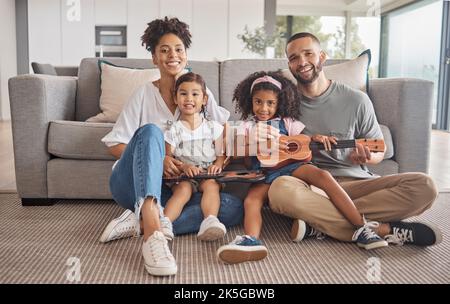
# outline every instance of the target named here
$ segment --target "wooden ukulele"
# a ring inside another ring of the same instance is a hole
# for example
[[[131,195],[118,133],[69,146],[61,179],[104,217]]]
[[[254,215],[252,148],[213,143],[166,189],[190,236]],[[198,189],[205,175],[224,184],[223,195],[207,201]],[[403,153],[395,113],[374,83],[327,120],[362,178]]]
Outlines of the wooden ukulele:
[[[278,150],[278,156],[268,153],[266,154],[258,153],[257,157],[258,159],[264,167],[280,167],[285,165],[288,163],[298,161],[309,161],[312,157],[312,150],[325,150],[323,143],[312,142],[310,137],[302,134],[294,136],[280,136],[280,141],[285,140],[287,144],[287,150]],[[362,144],[364,146],[368,147],[371,152],[385,152],[385,144],[383,139],[357,139],[355,140],[336,140],[337,144],[331,144],[331,149],[339,149],[352,148],[356,147],[356,143]]]
[[[235,171],[223,171],[218,174],[200,174],[195,176],[191,178],[184,174],[184,173],[178,176],[168,177],[163,177],[163,181],[168,182],[179,182],[185,180],[194,179],[198,180],[211,179],[215,179],[219,182],[227,183],[228,182],[236,182],[253,183],[258,182],[264,180],[265,176],[263,172],[259,170],[237,170]]]

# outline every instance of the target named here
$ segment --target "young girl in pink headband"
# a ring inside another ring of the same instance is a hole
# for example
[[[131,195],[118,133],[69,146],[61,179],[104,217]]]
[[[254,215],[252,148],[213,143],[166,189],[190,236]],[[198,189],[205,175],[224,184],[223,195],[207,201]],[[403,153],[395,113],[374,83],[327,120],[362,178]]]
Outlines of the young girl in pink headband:
[[[217,254],[219,259],[227,263],[236,263],[259,260],[267,257],[267,249],[258,238],[262,227],[261,208],[268,199],[268,190],[273,180],[282,175],[291,175],[324,190],[338,210],[356,227],[353,239],[357,245],[366,249],[373,249],[387,246],[387,242],[376,234],[373,229],[380,225],[376,222],[366,222],[363,215],[359,213],[351,199],[329,172],[318,168],[309,161],[292,162],[282,167],[264,168],[267,177],[263,182],[252,184],[244,201],[244,207],[245,211],[244,224],[245,235],[239,236],[232,242],[219,248]],[[246,138],[254,138],[255,130],[272,130],[267,134],[275,134],[293,136],[301,133],[305,126],[299,121],[300,115],[300,99],[299,92],[294,84],[277,72],[259,72],[250,75],[239,84],[234,92],[233,101],[237,102],[236,109],[246,121],[243,128]],[[336,138],[332,136],[314,135],[311,140],[324,144],[326,150],[331,150],[331,145],[336,143]],[[261,165],[256,156],[248,157],[251,162],[251,169],[261,169]],[[261,124],[265,125],[261,129]]]

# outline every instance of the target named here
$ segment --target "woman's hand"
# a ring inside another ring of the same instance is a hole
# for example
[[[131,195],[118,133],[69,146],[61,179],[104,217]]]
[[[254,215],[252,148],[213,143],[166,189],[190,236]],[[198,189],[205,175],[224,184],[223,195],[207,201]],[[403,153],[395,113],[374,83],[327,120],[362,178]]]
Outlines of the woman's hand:
[[[317,134],[318,135],[314,135],[311,137],[312,141],[316,142],[321,143],[324,145],[326,151],[331,151],[331,144],[337,144],[337,138],[333,136],[328,136]]]
[[[189,177],[192,178],[197,175],[199,175],[202,171],[203,173],[203,169],[193,165],[188,164],[184,164],[182,167],[183,172]]]
[[[207,172],[209,174],[217,174],[221,173],[222,169],[223,168],[217,165],[213,164],[208,167]]]
[[[170,156],[168,156],[166,155],[164,159],[164,173],[163,171],[164,176],[177,176],[181,174],[182,173],[181,169],[180,169],[183,164],[184,163]]]

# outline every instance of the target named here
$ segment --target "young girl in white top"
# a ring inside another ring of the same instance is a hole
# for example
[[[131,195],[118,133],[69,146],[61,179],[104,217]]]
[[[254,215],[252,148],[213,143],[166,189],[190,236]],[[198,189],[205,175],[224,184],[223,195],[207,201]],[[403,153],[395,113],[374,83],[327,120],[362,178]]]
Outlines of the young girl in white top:
[[[179,118],[164,135],[166,143],[166,155],[173,157],[183,162],[181,170],[186,175],[192,178],[201,173],[215,174],[221,172],[225,159],[222,152],[222,142],[223,126],[217,122],[205,119],[205,107],[208,99],[204,80],[199,74],[187,73],[177,79],[174,90],[174,100],[177,105],[180,114]],[[217,218],[220,205],[220,185],[213,179],[202,180],[198,183],[193,179],[171,184],[173,194],[165,206],[164,215],[172,222],[179,216],[184,206],[189,200],[193,192],[197,190],[202,192],[201,207],[204,217],[198,233],[198,238],[207,241],[215,240],[224,237],[227,228]]]

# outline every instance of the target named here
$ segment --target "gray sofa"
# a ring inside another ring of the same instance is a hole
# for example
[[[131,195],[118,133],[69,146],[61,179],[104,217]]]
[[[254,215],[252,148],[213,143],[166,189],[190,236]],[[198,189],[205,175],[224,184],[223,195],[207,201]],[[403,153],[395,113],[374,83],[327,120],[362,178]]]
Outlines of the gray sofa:
[[[114,160],[100,140],[112,128],[112,124],[100,123],[86,123],[86,119],[99,113],[100,77],[97,62],[98,58],[87,58],[82,60],[78,72],[78,78],[72,77],[41,75],[22,75],[9,79],[9,85],[17,190],[23,205],[50,205],[57,199],[111,199],[108,182]],[[373,102],[380,124],[384,125],[383,130],[388,148],[385,160],[371,170],[382,175],[410,171],[428,172],[431,123],[431,103],[433,83],[426,80],[398,78],[396,79],[372,79],[369,84],[369,95]],[[231,101],[232,93],[237,83],[253,71],[285,69],[288,65],[284,59],[251,60],[245,59],[219,62],[189,62],[193,71],[204,76],[209,87],[223,106],[232,112],[231,119],[238,119]],[[139,59],[105,58],[114,64],[134,68],[152,68],[151,60]],[[226,189],[233,192],[239,187],[242,195],[242,187],[234,185]]]

